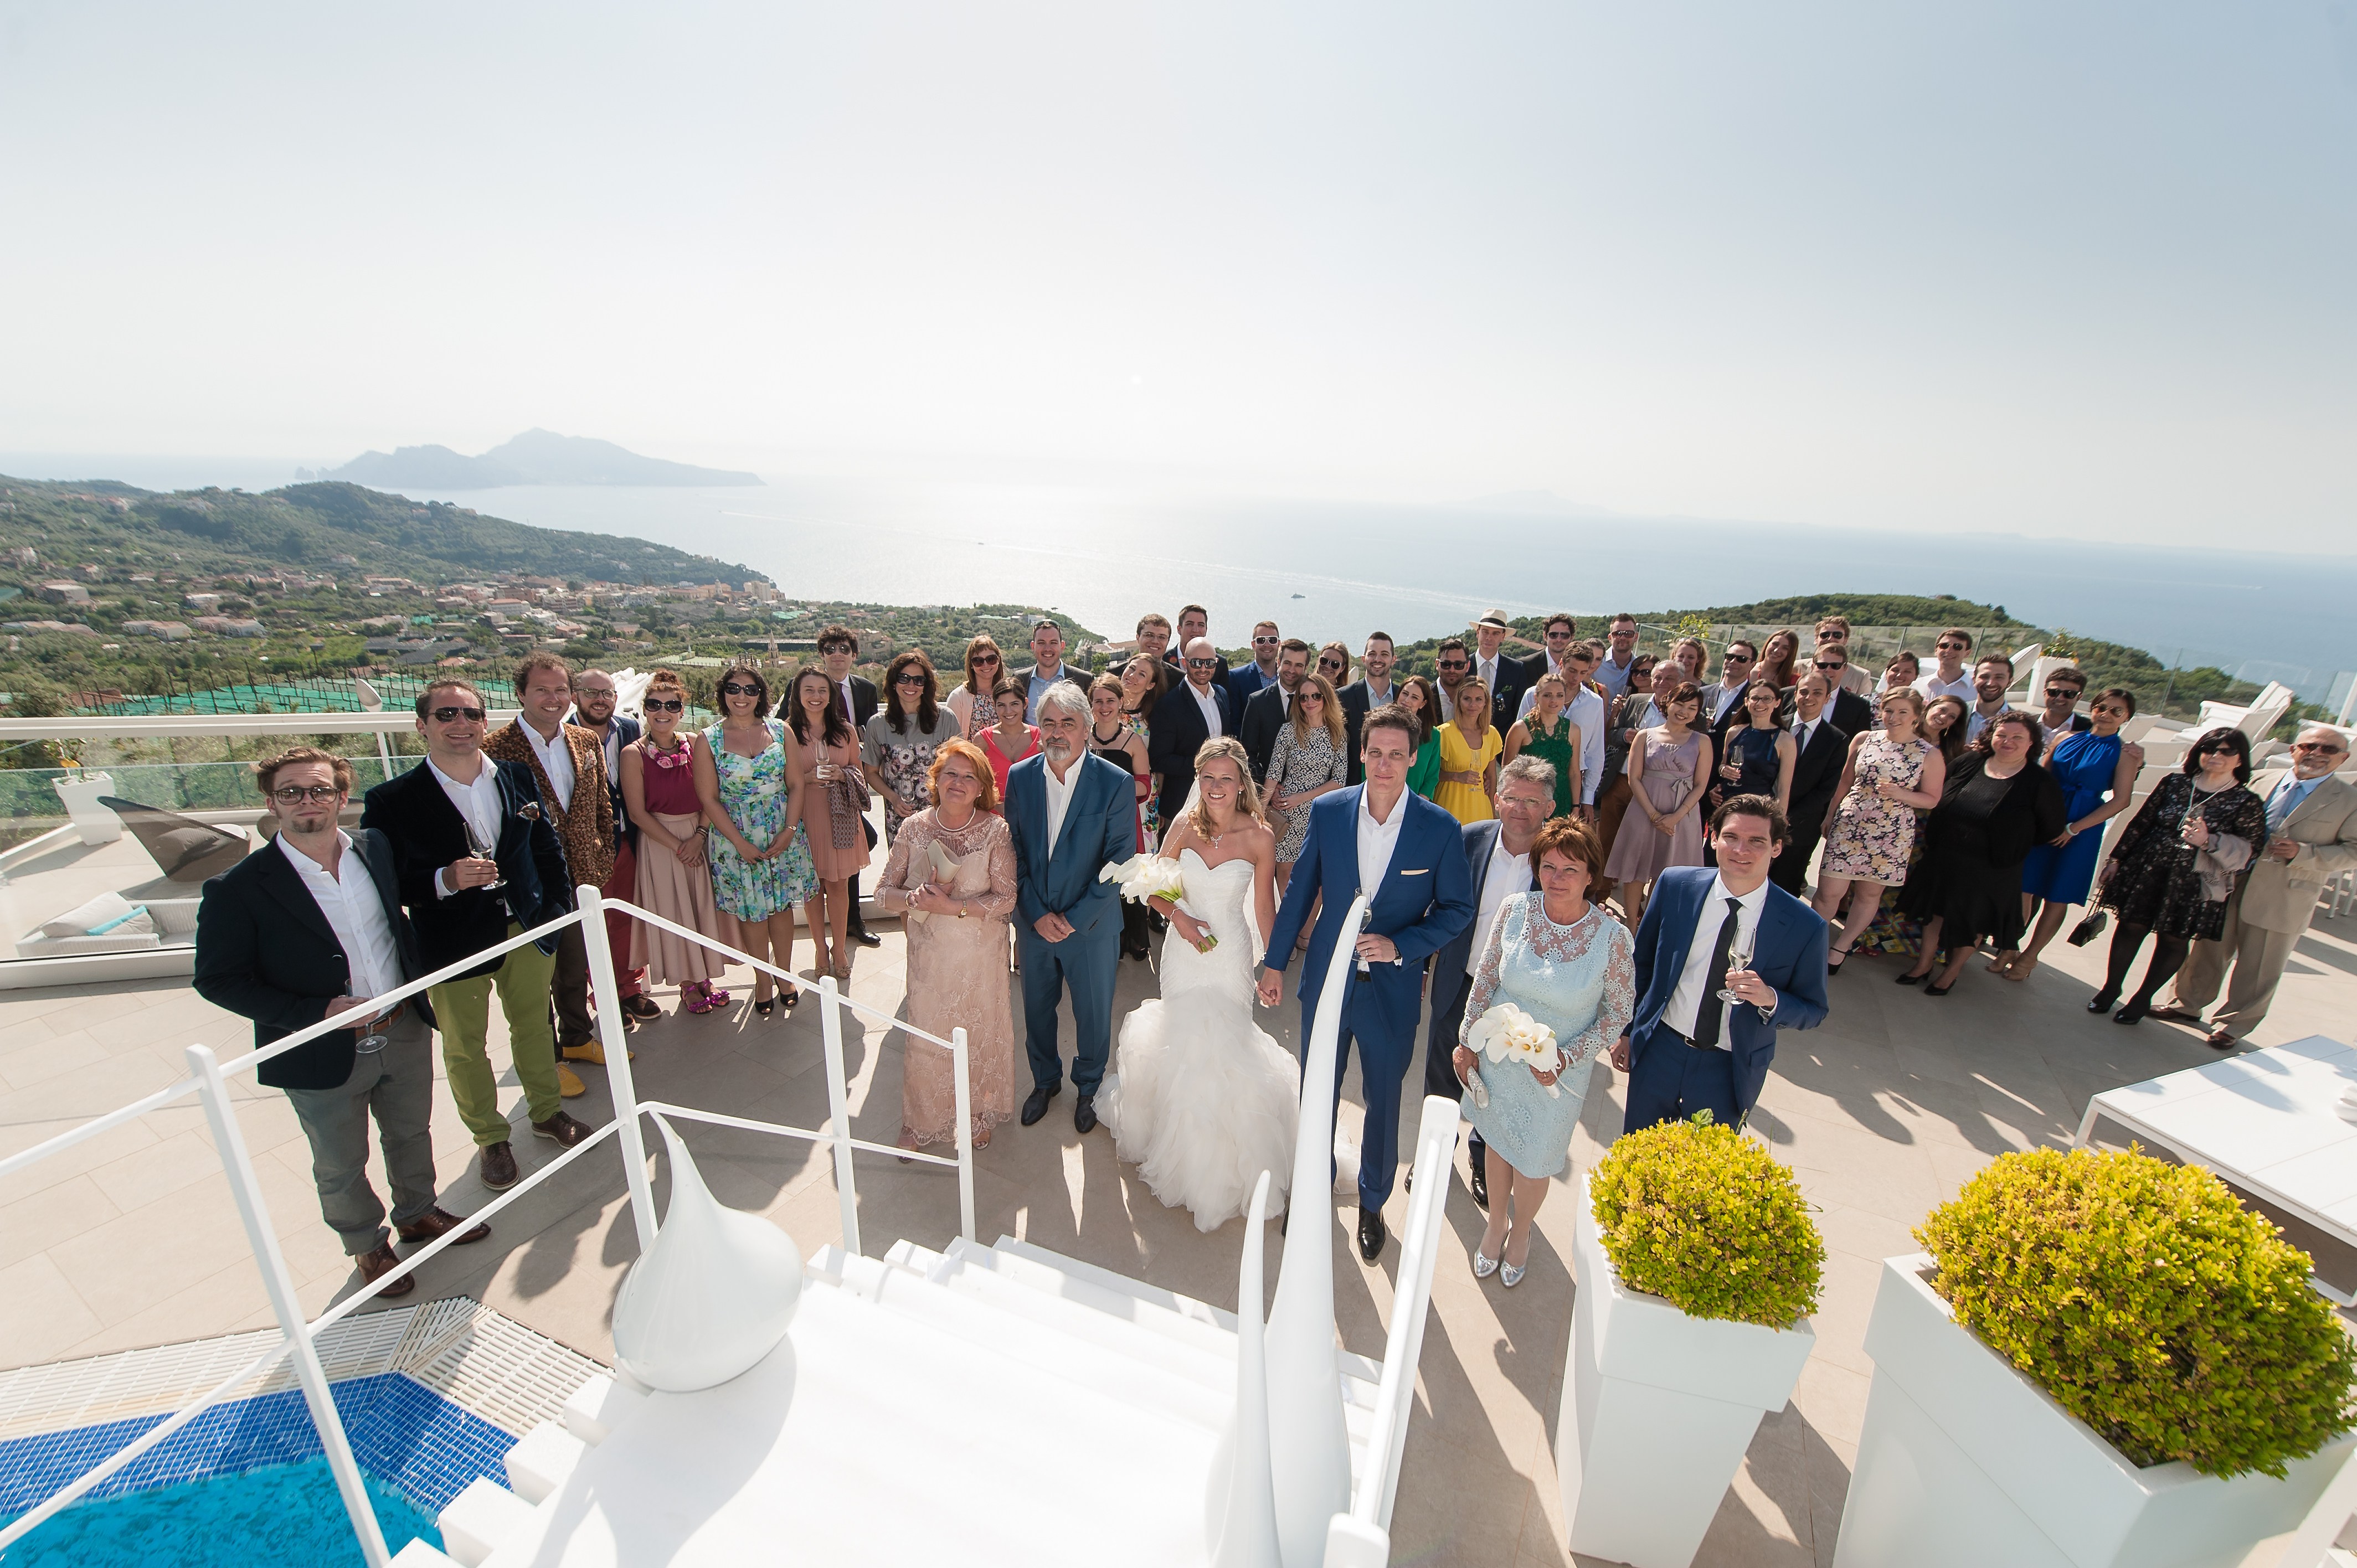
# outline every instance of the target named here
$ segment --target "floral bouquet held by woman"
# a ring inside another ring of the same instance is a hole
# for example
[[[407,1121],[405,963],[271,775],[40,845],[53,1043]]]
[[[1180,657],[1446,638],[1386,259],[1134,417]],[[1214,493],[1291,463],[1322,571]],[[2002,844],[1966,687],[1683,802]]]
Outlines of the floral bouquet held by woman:
[[[1554,1030],[1511,1004],[1499,1004],[1485,1011],[1474,1026],[1467,1044],[1493,1062],[1523,1064],[1536,1073],[1557,1072],[1565,1064]],[[1488,1092],[1477,1071],[1469,1076],[1468,1087],[1477,1106],[1487,1109]],[[1560,1098],[1560,1089],[1554,1083],[1543,1085],[1550,1097]]]
[[[1099,880],[1115,882],[1122,897],[1140,904],[1157,896],[1178,905],[1185,897],[1181,865],[1177,861],[1140,853],[1122,862],[1108,864],[1100,870]],[[1197,951],[1207,953],[1218,946],[1218,936],[1206,929]]]

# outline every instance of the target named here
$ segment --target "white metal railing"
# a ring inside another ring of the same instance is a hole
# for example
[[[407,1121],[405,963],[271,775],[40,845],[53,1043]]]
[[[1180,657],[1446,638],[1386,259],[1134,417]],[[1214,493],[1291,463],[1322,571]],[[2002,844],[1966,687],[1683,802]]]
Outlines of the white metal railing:
[[[382,994],[363,1004],[371,1014],[572,925],[580,925],[598,1007],[598,1027],[614,1101],[614,1119],[470,1215],[478,1222],[494,1217],[610,1138],[619,1140],[641,1256],[658,1231],[640,1114],[655,1112],[833,1145],[845,1250],[860,1252],[852,1153],[863,1150],[958,1170],[962,1235],[972,1241],[975,1229],[968,1041],[963,1027],[945,1040],[884,1011],[841,995],[832,976],[813,984],[777,966],[621,900],[607,900],[595,886],[581,886],[575,910]],[[612,956],[603,916],[608,908],[652,924],[820,998],[831,1113],[825,1129],[795,1128],[636,1098]],[[223,1064],[202,1044],[185,1047],[189,1074],[171,1085],[0,1161],[0,1179],[193,1093],[200,1100],[281,1333],[279,1343],[0,1529],[0,1552],[290,1355],[357,1540],[371,1568],[386,1568],[391,1560],[316,1349],[316,1337],[457,1242],[465,1227],[447,1232],[308,1322],[305,1319],[229,1093],[228,1079],[347,1025],[331,1016]],[[954,1159],[852,1137],[840,1016],[845,1008],[952,1055],[956,1120]],[[380,718],[370,714],[301,717]]]

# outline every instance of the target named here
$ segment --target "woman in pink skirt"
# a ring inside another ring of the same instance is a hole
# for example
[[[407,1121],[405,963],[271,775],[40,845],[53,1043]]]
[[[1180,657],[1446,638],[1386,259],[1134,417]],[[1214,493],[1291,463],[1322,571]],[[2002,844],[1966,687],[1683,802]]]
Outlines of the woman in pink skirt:
[[[641,833],[633,899],[642,908],[699,933],[720,940],[712,881],[705,862],[702,811],[694,781],[694,736],[678,735],[687,695],[682,678],[673,671],[655,671],[643,704],[644,735],[620,752],[621,787],[628,813]],[[699,1015],[727,1004],[729,993],[714,985],[724,972],[720,956],[713,950],[639,920],[633,922],[630,964],[647,967],[649,981],[679,984],[685,1010]]]

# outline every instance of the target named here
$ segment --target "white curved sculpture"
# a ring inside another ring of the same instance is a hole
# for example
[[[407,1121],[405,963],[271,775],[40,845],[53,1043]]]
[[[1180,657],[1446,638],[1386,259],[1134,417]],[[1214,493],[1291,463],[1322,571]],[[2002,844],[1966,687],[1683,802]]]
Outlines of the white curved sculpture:
[[[1319,1004],[1305,1050],[1304,1088],[1292,1178],[1292,1218],[1303,1222],[1287,1230],[1277,1290],[1267,1323],[1268,1433],[1284,1568],[1320,1568],[1329,1520],[1351,1507],[1349,1449],[1334,1347],[1331,1197],[1303,1205],[1304,1196],[1330,1193],[1340,1019],[1352,969],[1353,941],[1337,941],[1320,993]],[[1361,892],[1346,914],[1341,931],[1358,932],[1370,901]]]
[[[741,1374],[766,1357],[788,1330],[803,1283],[803,1260],[791,1238],[765,1219],[720,1206],[707,1189],[687,1148],[660,1114],[654,1116],[671,1161],[671,1198],[655,1242],[630,1271],[615,1300],[612,1332],[618,1364],[647,1387],[677,1393],[710,1388]]]
[[[1224,1495],[1213,1507],[1220,1524],[1213,1532],[1212,1568],[1281,1568],[1282,1560],[1272,1475],[1265,1340],[1262,1318],[1264,1230],[1273,1176],[1262,1171],[1249,1206],[1240,1269],[1236,1411],[1222,1455],[1229,1462],[1225,1475],[1213,1475],[1213,1489],[1225,1481]]]

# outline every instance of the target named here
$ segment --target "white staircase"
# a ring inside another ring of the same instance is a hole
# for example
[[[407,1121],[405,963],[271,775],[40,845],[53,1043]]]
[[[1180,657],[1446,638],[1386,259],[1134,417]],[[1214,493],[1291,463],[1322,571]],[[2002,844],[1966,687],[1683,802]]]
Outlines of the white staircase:
[[[972,1477],[1000,1499],[1049,1489],[1060,1513],[1081,1472],[1125,1529],[1117,1537],[1033,1520],[1021,1561],[1200,1563],[1209,1561],[1202,1505],[1211,1456],[1235,1406],[1237,1337],[1234,1315],[1006,1236],[988,1249],[959,1240],[939,1253],[901,1240],[878,1260],[824,1247],[808,1262],[802,1312],[779,1352],[796,1361],[780,1436],[821,1409],[810,1400],[810,1373],[858,1322],[881,1329],[891,1360],[939,1384],[932,1410],[880,1409],[874,1415],[892,1434],[843,1431],[837,1444],[892,1454],[898,1479],[879,1477],[867,1499],[784,1495],[747,1500],[749,1513],[792,1514],[805,1547],[812,1510],[828,1500],[859,1511],[897,1499],[900,1517],[877,1516],[830,1543],[830,1561],[898,1563],[951,1522],[920,1520],[937,1467],[985,1459],[997,1473]],[[764,1366],[723,1387],[694,1394],[645,1393],[608,1377],[594,1377],[567,1402],[563,1418],[530,1432],[507,1459],[512,1491],[479,1480],[442,1515],[447,1558],[420,1545],[403,1556],[405,1568],[453,1561],[468,1568],[630,1562],[631,1527],[585,1528],[591,1514],[666,1507],[663,1483],[635,1452],[627,1466],[599,1474],[600,1450],[616,1453],[661,1424],[691,1435],[708,1430],[716,1450],[739,1449],[734,1412],[716,1406],[707,1419],[693,1409],[765,1374]],[[1338,1348],[1334,1372],[1343,1402],[1354,1481],[1363,1468],[1382,1366]],[[726,1520],[675,1543],[674,1568],[728,1558]],[[986,1439],[954,1458],[930,1453],[927,1437],[963,1425]],[[1108,1452],[1081,1408],[1115,1414],[1121,1446]],[[994,1380],[1022,1391],[1025,1420],[990,1391]],[[1070,1440],[1043,1452],[1042,1429]],[[766,1471],[747,1477],[748,1495],[769,1481]]]

